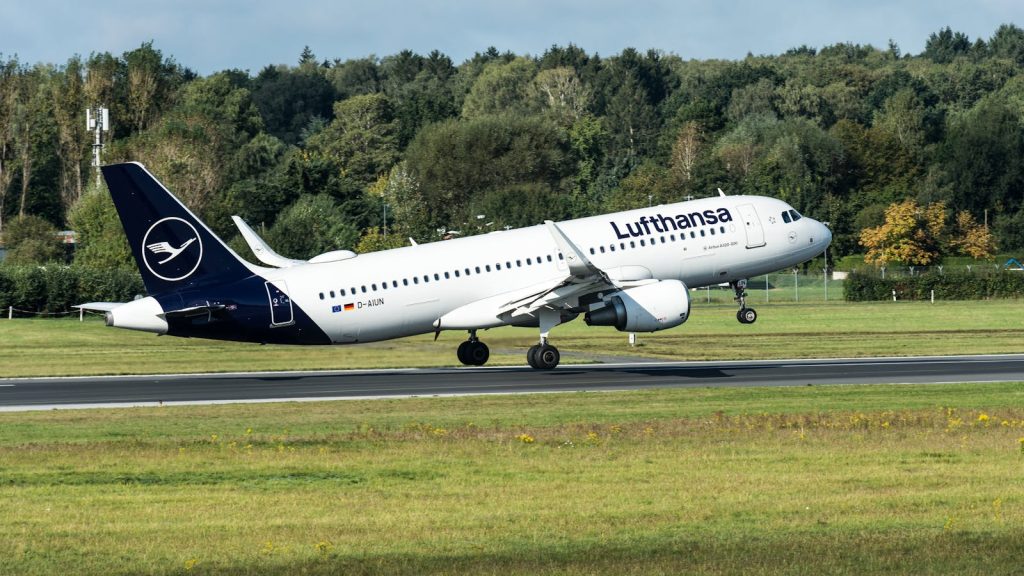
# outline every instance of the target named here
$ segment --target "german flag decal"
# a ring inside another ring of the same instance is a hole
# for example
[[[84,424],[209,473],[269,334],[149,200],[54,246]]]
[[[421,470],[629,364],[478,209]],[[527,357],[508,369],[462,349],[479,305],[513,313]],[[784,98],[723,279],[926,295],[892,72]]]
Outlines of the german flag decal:
[[[347,311],[353,310],[355,308],[355,304],[353,303],[348,303],[344,305],[344,310]]]

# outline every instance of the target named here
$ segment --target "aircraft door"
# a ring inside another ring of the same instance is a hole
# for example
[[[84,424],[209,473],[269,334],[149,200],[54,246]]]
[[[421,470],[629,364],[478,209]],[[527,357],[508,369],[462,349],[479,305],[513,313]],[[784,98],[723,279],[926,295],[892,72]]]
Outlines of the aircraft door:
[[[746,238],[746,248],[754,248],[766,245],[764,231],[753,204],[742,204],[737,207],[744,223]]]
[[[265,283],[268,295],[271,315],[271,328],[275,328],[293,325],[294,321],[292,303],[287,293],[287,286],[283,280],[274,283],[268,282]]]

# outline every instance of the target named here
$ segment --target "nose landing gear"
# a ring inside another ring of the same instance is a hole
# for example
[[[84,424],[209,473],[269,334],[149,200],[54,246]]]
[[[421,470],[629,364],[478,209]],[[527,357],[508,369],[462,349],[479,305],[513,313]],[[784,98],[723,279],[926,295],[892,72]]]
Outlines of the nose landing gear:
[[[734,300],[738,302],[740,307],[736,316],[739,322],[745,324],[753,324],[757,319],[757,312],[752,308],[747,308],[745,299],[747,295],[745,291],[747,284],[747,279],[742,279],[730,283],[736,295]]]

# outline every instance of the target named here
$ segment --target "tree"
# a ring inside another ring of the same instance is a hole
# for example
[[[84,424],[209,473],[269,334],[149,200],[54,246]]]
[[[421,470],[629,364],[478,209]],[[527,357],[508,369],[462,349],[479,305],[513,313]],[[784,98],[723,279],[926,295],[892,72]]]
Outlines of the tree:
[[[578,120],[588,111],[592,94],[588,86],[584,85],[572,68],[564,67],[542,70],[534,79],[529,86],[529,91],[538,102],[542,108],[547,110],[562,124],[567,126]]]
[[[59,237],[57,228],[42,218],[32,215],[22,215],[9,222],[3,236],[4,243],[8,251],[6,259],[12,264],[42,264],[59,261],[63,261],[64,254],[63,246]]]
[[[679,131],[673,144],[669,160],[670,173],[676,181],[685,184],[691,180],[695,166],[703,144],[704,136],[699,124],[693,120],[685,123]]]
[[[398,158],[397,124],[394,119],[393,109],[387,96],[378,93],[351,97],[334,105],[334,120],[321,132],[309,140],[308,148],[324,155],[337,163],[347,177],[352,179],[360,186],[368,185],[391,169]]]
[[[530,110],[528,91],[530,83],[536,73],[536,66],[531,60],[524,58],[518,58],[506,64],[489,64],[474,83],[463,105],[462,116],[468,119],[486,115],[509,113],[524,113]]]
[[[326,195],[307,195],[299,198],[294,204],[284,211],[267,234],[268,243],[284,255],[294,258],[307,259],[329,251],[355,248],[359,238],[358,229],[349,222],[333,199]]]
[[[81,118],[82,110],[86,107],[85,90],[82,64],[80,58],[76,56],[68,60],[64,67],[55,74],[49,84],[52,108],[58,131],[59,146],[58,151],[61,161],[61,197],[66,210],[81,198],[83,190],[82,170],[87,144],[87,136],[85,124]]]
[[[16,57],[5,60],[0,56],[0,233],[3,233],[6,198],[13,179],[13,166],[15,158],[14,127],[14,120],[17,110],[17,84],[21,66]]]
[[[880,226],[861,230],[860,243],[869,250],[865,256],[865,262],[883,265],[893,262],[915,265],[927,265],[935,263],[939,258],[945,230],[946,210],[945,205],[940,202],[921,207],[913,199],[891,204],[885,211],[885,223]]]
[[[133,267],[132,255],[119,217],[106,187],[88,192],[73,205],[68,217],[70,226],[76,233],[76,247],[74,257],[74,264],[99,269]]]
[[[960,32],[954,33],[949,26],[937,32],[930,35],[926,43],[922,56],[940,64],[946,64],[953,61],[955,57],[967,54],[971,47],[970,39],[964,34]]]
[[[956,232],[950,243],[951,247],[959,253],[978,260],[989,259],[995,254],[996,246],[993,236],[985,225],[979,224],[970,212],[961,211],[956,214],[955,228]]]

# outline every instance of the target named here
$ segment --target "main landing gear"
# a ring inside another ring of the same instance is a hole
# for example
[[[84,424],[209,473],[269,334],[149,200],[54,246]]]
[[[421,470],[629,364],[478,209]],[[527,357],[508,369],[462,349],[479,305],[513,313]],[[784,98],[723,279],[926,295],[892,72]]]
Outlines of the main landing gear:
[[[557,348],[547,342],[550,329],[562,322],[560,313],[552,310],[543,309],[538,312],[538,322],[540,330],[540,343],[532,346],[527,353],[527,362],[532,368],[542,370],[550,370],[555,368],[560,360],[560,354]]]
[[[545,309],[538,312],[538,324],[540,328],[540,343],[530,347],[527,353],[527,362],[533,368],[543,370],[552,370],[559,364],[560,354],[557,348],[548,343],[548,334],[551,328],[561,323],[562,319],[559,312]],[[489,348],[476,337],[476,330],[469,330],[469,339],[458,346],[457,357],[462,364],[469,366],[483,366],[489,358]]]
[[[734,299],[739,303],[740,308],[737,312],[736,318],[740,323],[747,324],[753,324],[757,318],[757,312],[752,308],[747,308],[745,299],[747,295],[745,291],[747,284],[746,278],[730,283],[736,295]]]
[[[489,348],[476,337],[476,330],[469,330],[470,335],[468,340],[460,344],[457,350],[457,356],[460,362],[465,365],[477,366],[481,366],[485,364],[489,358]]]

